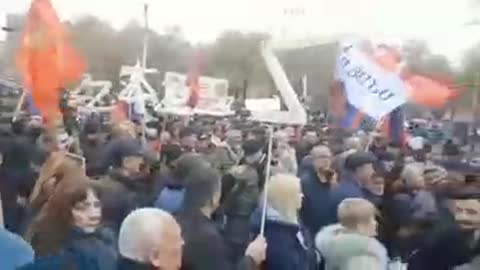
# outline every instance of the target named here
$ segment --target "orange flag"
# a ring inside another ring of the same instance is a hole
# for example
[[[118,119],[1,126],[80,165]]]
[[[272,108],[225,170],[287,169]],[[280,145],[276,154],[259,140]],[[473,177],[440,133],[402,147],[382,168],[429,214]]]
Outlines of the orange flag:
[[[446,105],[448,101],[454,98],[458,95],[458,90],[450,88],[436,81],[426,77],[417,75],[412,75],[405,80],[407,87],[408,94],[412,103],[430,108],[440,108]]]
[[[17,67],[22,75],[25,88],[31,91],[33,101],[35,105],[40,111],[43,116],[50,119],[59,117],[60,113],[59,104],[61,88],[74,81],[80,79],[85,69],[85,64],[83,60],[69,43],[64,25],[60,21],[50,1],[51,0],[33,0],[28,15],[24,31],[17,56]]]

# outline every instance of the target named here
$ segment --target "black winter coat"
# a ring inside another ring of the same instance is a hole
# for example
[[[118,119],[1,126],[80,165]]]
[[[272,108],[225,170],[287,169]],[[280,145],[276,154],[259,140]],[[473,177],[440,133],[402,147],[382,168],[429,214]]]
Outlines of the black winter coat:
[[[112,172],[107,178],[94,182],[100,192],[100,200],[102,204],[102,215],[105,225],[118,233],[121,224],[127,215],[136,208],[144,207],[148,205],[150,196],[150,192],[144,178],[135,179],[137,178],[123,176],[121,173]]]
[[[182,230],[182,235],[185,242],[183,249],[182,270],[250,270],[255,268],[252,258],[245,257],[236,263],[229,259],[231,255],[228,247],[213,221],[206,217],[199,211],[182,212],[177,218]]]
[[[476,254],[475,250],[469,246],[472,238],[472,233],[461,231],[459,227],[455,224],[449,224],[447,225],[439,225],[427,232],[420,246],[414,254],[408,259],[408,270],[449,270],[469,262]]]

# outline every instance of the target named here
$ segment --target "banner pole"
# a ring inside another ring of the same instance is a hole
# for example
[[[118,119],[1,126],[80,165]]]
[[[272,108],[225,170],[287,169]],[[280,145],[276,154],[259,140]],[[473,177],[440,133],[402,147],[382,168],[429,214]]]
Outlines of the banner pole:
[[[273,134],[273,128],[271,125],[268,127],[269,137],[267,155],[267,161],[265,177],[265,183],[263,195],[262,212],[261,224],[260,231],[260,235],[264,236],[267,210],[268,185],[269,179],[270,181],[271,167],[272,156]]]

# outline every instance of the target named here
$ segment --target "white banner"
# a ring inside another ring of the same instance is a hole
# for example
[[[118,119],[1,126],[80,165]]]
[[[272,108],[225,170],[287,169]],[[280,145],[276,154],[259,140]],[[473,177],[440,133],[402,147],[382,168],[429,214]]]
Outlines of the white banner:
[[[246,99],[245,102],[245,106],[247,110],[252,111],[280,111],[281,109],[281,105],[280,100],[278,96],[274,96],[273,98],[253,99]]]
[[[398,75],[394,73],[386,71],[380,67],[364,53],[351,45],[343,48],[337,60],[336,71],[336,78],[344,83],[347,98],[349,103],[366,114],[377,120],[386,115],[399,106],[407,102],[406,87],[404,83]]]
[[[200,87],[199,100],[197,106],[194,108],[192,113],[205,114],[210,114],[209,111],[213,114],[227,114],[231,113],[230,108],[233,98],[228,96],[228,80],[208,77],[200,77],[199,80]],[[190,95],[190,88],[186,85],[187,75],[174,72],[166,72],[164,81],[165,95],[161,102],[162,106],[162,111],[185,111],[187,107],[187,101]]]

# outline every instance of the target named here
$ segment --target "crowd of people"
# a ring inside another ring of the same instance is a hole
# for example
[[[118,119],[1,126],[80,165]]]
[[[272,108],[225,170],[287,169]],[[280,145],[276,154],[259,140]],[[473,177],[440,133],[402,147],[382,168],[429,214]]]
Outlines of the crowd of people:
[[[45,126],[34,118],[18,118],[1,140],[0,191],[5,229],[0,229],[0,269],[153,270],[251,270],[382,270],[393,269],[424,270],[480,270],[480,183],[473,172],[462,167],[458,151],[440,161],[433,161],[428,143],[400,145],[375,132],[360,133],[321,126],[294,127],[286,125],[270,128],[246,121],[190,119],[161,119],[156,122],[120,121],[108,125],[93,115],[74,128]],[[273,139],[271,155],[268,159],[270,135]]]

